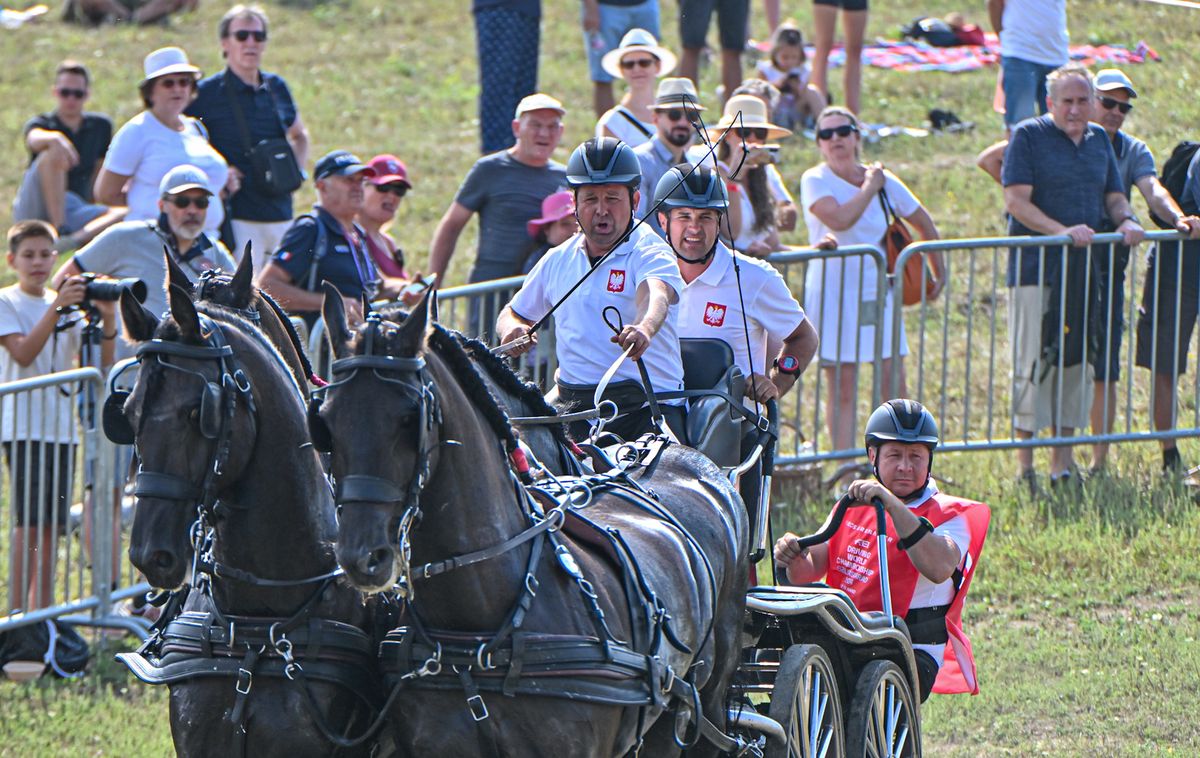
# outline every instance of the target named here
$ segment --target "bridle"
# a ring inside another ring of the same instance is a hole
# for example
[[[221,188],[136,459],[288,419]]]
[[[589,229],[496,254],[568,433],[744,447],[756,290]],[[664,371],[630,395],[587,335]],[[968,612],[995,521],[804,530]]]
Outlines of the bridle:
[[[150,360],[165,368],[199,378],[205,384],[200,392],[199,423],[201,434],[212,441],[211,453],[201,482],[197,483],[177,474],[148,470],[141,465],[135,477],[135,495],[140,498],[151,498],[197,506],[202,514],[212,517],[222,476],[227,465],[233,438],[233,422],[240,397],[250,413],[252,441],[257,434],[258,420],[250,380],[234,360],[232,348],[227,341],[219,324],[206,316],[198,313],[204,344],[192,345],[159,339],[150,340],[140,345],[136,353],[139,363]],[[120,444],[131,444],[141,431],[144,415],[136,434],[124,413],[124,405],[130,394],[129,390],[113,391],[106,400],[103,416],[105,432],[109,439]],[[179,366],[171,362],[171,357],[215,362],[219,381],[215,382],[203,373]]]
[[[435,425],[440,429],[442,422],[441,406],[423,356],[397,357],[382,353],[382,319],[379,313],[369,313],[366,318],[362,354],[335,360],[330,369],[335,381],[313,393],[309,408],[309,424],[315,447],[322,452],[332,452],[331,434],[318,412],[328,390],[347,384],[356,378],[360,371],[368,370],[379,380],[397,387],[414,402],[417,414],[416,431],[416,455],[412,475],[405,489],[390,478],[365,474],[348,474],[336,479],[335,499],[339,512],[343,506],[364,503],[402,503],[404,511],[401,520],[401,539],[403,558],[407,562],[407,533],[420,519],[420,495],[430,477],[432,452],[436,446],[433,433]]]

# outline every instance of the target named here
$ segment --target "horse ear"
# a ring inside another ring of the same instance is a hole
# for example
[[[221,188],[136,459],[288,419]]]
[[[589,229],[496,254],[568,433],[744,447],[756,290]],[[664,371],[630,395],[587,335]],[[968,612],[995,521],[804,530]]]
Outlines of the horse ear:
[[[230,285],[233,299],[232,307],[239,309],[245,309],[249,307],[253,294],[253,262],[251,254],[251,242],[247,241],[243,255],[233,276]]]
[[[322,284],[324,296],[322,313],[331,350],[335,358],[347,357],[349,353],[348,345],[350,338],[350,332],[346,317],[343,297],[339,290],[331,283],[325,280]]]
[[[189,293],[181,288],[171,284],[169,288],[169,297],[171,313],[179,328],[184,342],[199,344],[204,342],[199,317],[194,304]]]
[[[189,293],[193,292],[194,287],[192,282],[170,254],[166,246],[164,246],[163,251],[167,262],[168,280],[169,285],[178,287]]]
[[[122,319],[126,333],[130,340],[136,342],[143,342],[152,338],[159,322],[157,316],[139,302],[129,288],[123,288],[120,297],[120,304]]]
[[[400,349],[406,354],[410,354],[414,356],[420,355],[423,350],[429,321],[431,298],[428,290],[420,301],[405,320],[401,326],[398,336]]]

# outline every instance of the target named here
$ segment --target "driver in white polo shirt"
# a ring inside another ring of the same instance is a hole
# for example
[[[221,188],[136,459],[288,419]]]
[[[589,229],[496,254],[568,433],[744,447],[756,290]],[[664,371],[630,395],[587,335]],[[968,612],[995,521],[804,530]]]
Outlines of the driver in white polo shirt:
[[[674,252],[684,284],[680,302],[678,332],[682,338],[717,338],[732,347],[737,365],[747,377],[746,395],[761,403],[784,395],[812,360],[818,345],[818,334],[777,270],[767,262],[733,252],[719,239],[718,231],[729,201],[725,183],[710,167],[681,164],[670,169],[658,183],[655,193],[659,219]]]
[[[649,227],[638,226],[622,244],[614,246],[630,228],[639,199],[640,166],[630,147],[615,139],[608,137],[586,141],[574,151],[567,165],[567,182],[575,192],[576,212],[582,232],[546,254],[533,268],[522,287],[498,316],[496,331],[504,344],[529,334],[529,328],[548,313],[585,275],[589,276],[554,312],[558,372],[556,378],[559,407],[565,412],[592,407],[595,388],[623,351],[630,348],[629,359],[620,363],[603,397],[617,403],[621,416],[605,428],[630,441],[653,428],[636,360],[642,360],[655,393],[682,390],[683,372],[676,326],[679,296],[684,286],[670,249]],[[685,412],[682,399],[659,403],[665,419],[679,440],[685,442]],[[618,309],[623,327],[614,335],[603,318],[606,306]],[[575,438],[587,436],[587,422],[570,427]],[[531,342],[511,352],[524,352],[537,340],[534,332]]]

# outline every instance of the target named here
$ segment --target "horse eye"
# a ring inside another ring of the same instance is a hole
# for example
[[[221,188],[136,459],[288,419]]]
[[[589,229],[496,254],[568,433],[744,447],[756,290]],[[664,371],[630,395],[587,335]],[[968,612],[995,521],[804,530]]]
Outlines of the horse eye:
[[[188,414],[188,418],[191,423],[198,423],[200,415],[200,410],[199,406],[195,406],[190,410]]]

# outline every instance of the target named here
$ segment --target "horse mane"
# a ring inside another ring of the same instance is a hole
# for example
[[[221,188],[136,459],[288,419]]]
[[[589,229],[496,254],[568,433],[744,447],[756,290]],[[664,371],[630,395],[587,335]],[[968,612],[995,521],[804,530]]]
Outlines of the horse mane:
[[[315,373],[309,357],[292,321],[284,309],[265,291],[255,286],[255,295],[262,301],[277,315],[296,350],[301,366],[307,377],[313,377]]]
[[[478,370],[464,348],[450,331],[438,324],[432,324],[426,340],[428,346],[445,362],[454,373],[467,397],[480,411],[489,425],[504,443],[506,450],[512,452],[518,448],[518,439],[506,413],[479,374]]]
[[[456,331],[452,333],[470,356],[501,388],[517,397],[539,415],[557,416],[558,412],[545,398],[540,389],[533,383],[524,381],[511,366],[507,360],[496,355],[480,340],[468,337]],[[570,445],[565,426],[561,424],[547,425],[555,438],[563,445]]]
[[[523,380],[505,359],[496,355],[480,340],[468,337],[457,330],[452,330],[439,324],[434,324],[434,330],[442,334],[439,340],[444,338],[457,342],[458,352],[463,352],[472,364],[473,373],[481,368],[501,389],[512,394],[525,403],[538,415],[557,416],[558,412],[546,399],[537,385]],[[396,323],[403,323],[410,313],[399,304],[393,303],[377,309],[383,318]],[[564,424],[547,425],[556,440],[567,447],[571,444]],[[511,431],[511,422],[501,408],[505,426]],[[485,385],[483,389],[487,394],[492,404],[499,405]]]

